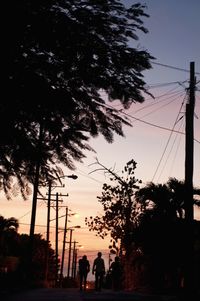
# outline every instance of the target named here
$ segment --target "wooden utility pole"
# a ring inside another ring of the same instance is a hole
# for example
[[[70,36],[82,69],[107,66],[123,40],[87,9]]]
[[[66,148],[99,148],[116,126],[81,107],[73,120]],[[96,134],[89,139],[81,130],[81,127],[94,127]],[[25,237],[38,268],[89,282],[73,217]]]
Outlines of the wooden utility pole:
[[[70,273],[71,260],[71,256],[72,242],[72,233],[73,229],[70,229],[70,235],[69,248],[68,263],[68,269],[67,276],[69,279]]]
[[[34,179],[33,190],[32,209],[31,216],[30,235],[30,239],[31,243],[33,241],[35,226],[36,213],[37,205],[37,197],[39,185],[40,166],[41,162],[41,153],[43,138],[43,128],[41,124],[40,125],[39,132],[39,136],[37,150],[37,157],[36,162]]]
[[[74,280],[76,277],[77,263],[77,254],[78,250],[76,247],[75,251],[74,260]]]
[[[52,186],[52,184],[53,183],[49,182],[48,196],[47,203],[47,234],[46,232],[47,247],[45,257],[45,279],[48,283],[48,271],[49,263],[48,265],[49,255],[49,244],[50,220],[50,208],[55,206],[51,206],[51,201],[55,201],[56,203],[56,219],[55,217],[56,222],[55,241],[55,247],[56,265],[57,273],[56,275],[57,279],[56,283],[58,280],[58,218],[59,220],[58,212],[60,207],[58,203],[61,202],[63,202],[63,200],[59,200],[59,195],[58,193],[55,194],[51,194],[52,187],[54,188],[59,187],[57,188],[62,187],[64,186]],[[52,196],[56,196],[56,199],[52,200],[51,198]],[[68,194],[65,195],[61,194],[60,196],[63,197],[68,196]]]
[[[40,124],[38,141],[35,166],[35,170],[33,188],[32,208],[31,215],[30,232],[29,243],[28,262],[28,267],[27,276],[29,279],[31,283],[32,281],[33,274],[32,267],[34,248],[34,239],[35,225],[36,215],[37,203],[37,199],[39,184],[40,172],[41,158],[41,154],[43,138],[43,126]]]
[[[59,195],[58,193],[54,194],[51,194],[52,185],[50,183],[49,186],[48,196],[47,211],[47,248],[45,256],[45,280],[48,281],[48,269],[49,263],[48,265],[49,255],[49,236],[50,222],[54,220],[56,221],[55,232],[55,248],[56,266],[56,276],[55,274],[56,282],[56,287],[58,283],[58,272],[59,268],[58,261],[58,221],[60,217],[58,216],[59,208],[62,206],[59,206],[59,202],[63,202],[63,200],[58,198],[60,197],[59,196],[65,197],[63,196],[68,196],[68,194],[66,195]],[[50,207],[55,207],[56,215],[55,219],[51,220],[50,219]],[[56,202],[55,206],[51,206],[51,201],[55,201]],[[55,199],[51,199],[52,196],[55,196]],[[61,187],[59,186],[52,186],[55,187]]]
[[[49,235],[50,229],[49,231],[50,227],[50,214],[51,198],[51,187],[52,185],[50,181],[49,184],[48,196],[47,207],[47,229],[46,238],[47,244],[45,258],[45,280],[47,283],[48,279],[48,270],[49,264],[48,266],[49,256]]]
[[[58,230],[59,230],[58,226],[59,214],[58,216],[59,206],[59,202],[62,202],[62,200],[59,200],[59,195],[60,194],[56,193],[56,219],[55,240],[55,248],[56,264],[56,288],[58,285],[58,272],[59,268],[58,261]],[[67,194],[66,196],[68,196]]]
[[[77,265],[77,256],[78,250],[79,249],[75,248],[74,253],[74,261],[73,276],[71,276],[75,279],[76,279],[76,275]]]
[[[73,253],[72,258],[72,269],[71,276],[74,280],[76,275],[75,273],[77,272],[75,272],[76,268],[75,270],[76,264],[76,252],[77,248],[76,250],[76,245],[78,242],[74,240],[73,245],[73,250],[72,255]]]
[[[58,193],[56,193],[56,225],[55,240],[55,248],[56,264],[56,286],[57,288],[58,276],[58,208],[59,210],[58,203],[59,199],[58,198]]]
[[[185,214],[186,230],[185,237],[186,235],[185,254],[185,266],[184,285],[186,294],[191,295],[194,290],[194,261],[193,263],[194,257],[194,222],[193,193],[193,161],[194,145],[193,147],[194,141],[194,117],[195,95],[195,66],[194,62],[190,62],[190,75],[189,98],[188,102],[186,105],[186,121],[185,134],[186,132],[185,141]]]
[[[65,225],[64,228],[63,244],[62,253],[61,263],[60,276],[60,286],[62,286],[63,273],[64,263],[65,250],[66,240],[67,229],[68,215],[68,207],[66,207]]]

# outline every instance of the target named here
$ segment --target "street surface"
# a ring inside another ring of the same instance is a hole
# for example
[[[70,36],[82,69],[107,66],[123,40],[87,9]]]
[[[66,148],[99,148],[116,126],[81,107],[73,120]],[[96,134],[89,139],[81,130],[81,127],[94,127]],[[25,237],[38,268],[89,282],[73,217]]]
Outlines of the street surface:
[[[1,301],[177,301],[176,297],[170,296],[142,295],[142,294],[130,292],[114,292],[110,290],[104,290],[100,292],[96,292],[92,290],[91,291],[81,292],[77,289],[70,289],[48,288],[42,288],[40,289],[35,289],[22,292],[9,293],[7,292],[1,293],[0,298]]]

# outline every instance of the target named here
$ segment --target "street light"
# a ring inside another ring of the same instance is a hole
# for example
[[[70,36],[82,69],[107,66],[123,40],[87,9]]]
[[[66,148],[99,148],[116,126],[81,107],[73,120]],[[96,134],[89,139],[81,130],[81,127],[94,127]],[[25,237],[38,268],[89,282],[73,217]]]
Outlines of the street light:
[[[71,175],[64,175],[59,177],[61,178],[66,177],[74,179],[77,179],[78,177],[78,176],[73,174]]]
[[[61,180],[63,178],[70,178],[74,180],[75,180],[79,177],[77,175],[71,174],[73,175],[68,175],[58,176],[58,181],[59,179],[60,183],[62,183]],[[64,183],[62,186],[63,187],[65,187]]]

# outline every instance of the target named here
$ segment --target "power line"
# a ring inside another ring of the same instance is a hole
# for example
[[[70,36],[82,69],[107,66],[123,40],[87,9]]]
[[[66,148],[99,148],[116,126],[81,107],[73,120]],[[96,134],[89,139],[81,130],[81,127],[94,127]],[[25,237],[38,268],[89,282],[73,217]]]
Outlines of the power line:
[[[103,104],[95,100],[95,102],[106,108],[112,109],[114,111],[122,114],[128,117],[136,120],[148,125],[164,130],[177,133],[184,135],[186,134],[183,132],[182,132],[172,129],[166,127],[160,126],[159,125],[148,122],[139,118],[137,118],[125,112],[121,109],[117,109],[112,106],[111,106],[107,104]],[[200,144],[200,141],[194,138],[194,141]]]
[[[41,227],[45,227],[46,229],[47,226],[43,224],[37,224],[34,226]],[[21,223],[20,221],[19,225],[30,225],[30,223]],[[86,227],[80,227],[82,228],[78,228],[78,230],[89,229]],[[56,226],[50,226],[50,228],[56,228]],[[63,230],[63,226],[62,228],[59,228],[59,230]]]
[[[171,99],[173,100],[170,100],[166,103],[162,104],[157,108],[154,109],[142,116],[142,118],[143,118],[150,115],[151,114],[156,112],[167,106],[173,102],[178,99],[185,94],[181,93],[181,95],[179,92],[177,96],[178,97]],[[172,97],[171,95],[168,99]],[[156,104],[158,104],[157,102]],[[174,98],[174,95],[173,96]]]
[[[155,101],[165,96],[169,96],[168,97],[161,100],[162,101],[168,100],[169,99],[175,96],[179,95],[181,97],[183,92],[182,90],[178,91],[173,91],[178,87],[176,87],[163,94],[161,94],[155,97],[152,103],[145,105],[144,106],[140,108],[135,111],[134,110],[134,114],[147,108],[150,107],[154,106],[158,104],[159,103]],[[149,98],[147,99],[145,99],[145,101],[150,100]]]
[[[157,88],[164,87],[171,85],[177,84],[181,85],[189,81],[190,80],[184,80],[186,81],[178,82],[180,81],[171,82],[163,83],[153,84],[149,85],[151,84],[147,84],[148,88],[151,89]]]
[[[31,213],[31,210],[29,210],[29,211],[20,217],[19,216],[18,220],[21,219]],[[43,204],[42,201],[39,205],[40,208]]]
[[[96,179],[88,175],[84,172],[79,169],[79,171],[77,173],[90,179],[98,183],[103,184],[105,184],[103,182]]]
[[[179,138],[175,152],[174,157],[171,163],[171,166],[169,172],[169,177],[172,173],[172,171],[174,167],[174,163],[177,156],[178,151],[180,147],[181,140],[182,136],[179,136]],[[184,126],[184,122],[183,122],[181,126]]]
[[[160,178],[164,171],[164,169],[165,169],[170,156],[175,145],[176,139],[177,141],[178,134],[176,133],[175,137],[170,149],[167,157],[160,173],[158,177],[158,182]],[[182,122],[179,127],[179,129],[182,127],[183,123],[183,122]],[[183,121],[183,119],[181,120]],[[180,139],[180,136],[179,137]],[[180,140],[179,141],[180,143]],[[176,152],[177,154],[177,151]],[[173,161],[174,163],[174,160]]]
[[[156,169],[153,176],[152,181],[153,182],[159,168],[163,159],[165,153],[168,146],[173,133],[173,131],[177,123],[178,119],[179,116],[184,103],[187,95],[187,93],[184,98],[182,103],[175,121],[169,136],[163,152],[159,161]]]
[[[152,62],[154,61],[150,62],[155,65],[157,65],[168,68],[176,70],[185,72],[189,73],[191,71],[186,69],[185,69],[169,65],[160,63],[158,62]],[[200,73],[198,72],[196,72],[194,73],[200,75]]]
[[[148,122],[139,118],[137,118],[131,115],[124,112],[121,112],[125,115],[131,118],[141,122],[148,125],[164,130],[172,132],[177,133],[184,135],[186,134],[183,132],[182,132],[172,129],[166,127],[160,126],[159,125]],[[200,141],[196,139],[194,139],[195,142],[200,143]]]

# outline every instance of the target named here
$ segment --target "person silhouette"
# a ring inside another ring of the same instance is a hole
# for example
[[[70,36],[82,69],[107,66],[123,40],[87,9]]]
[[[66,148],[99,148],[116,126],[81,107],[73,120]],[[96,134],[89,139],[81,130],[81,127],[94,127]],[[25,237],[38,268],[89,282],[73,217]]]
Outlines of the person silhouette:
[[[114,261],[112,263],[110,267],[112,282],[112,289],[116,291],[120,290],[121,289],[122,275],[123,270],[120,260],[119,256],[116,256]]]
[[[87,261],[87,257],[86,255],[82,255],[84,256],[80,259],[79,260],[79,269],[80,285],[80,291],[82,291],[82,289],[86,290],[86,288],[87,276],[90,270],[90,264],[88,260]]]
[[[95,274],[95,290],[97,291],[101,291],[103,279],[103,277],[105,273],[105,266],[104,259],[102,257],[102,253],[100,252],[98,252],[97,256],[94,260],[92,271],[92,274]]]

